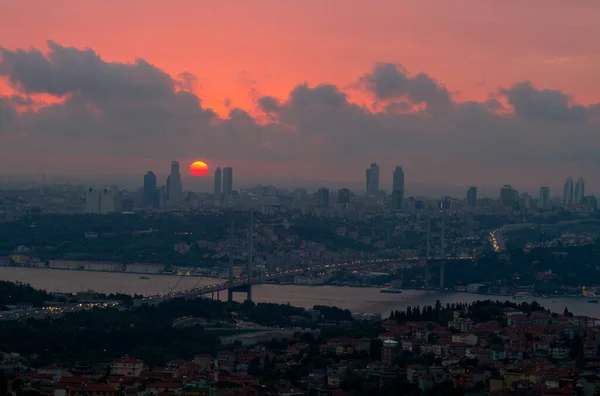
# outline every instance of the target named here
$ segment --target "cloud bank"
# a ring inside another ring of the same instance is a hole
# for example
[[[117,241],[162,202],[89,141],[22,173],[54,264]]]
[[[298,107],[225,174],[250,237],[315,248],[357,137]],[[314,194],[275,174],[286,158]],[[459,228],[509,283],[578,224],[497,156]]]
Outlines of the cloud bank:
[[[523,167],[542,164],[580,163],[597,166],[600,149],[600,105],[578,106],[567,93],[536,87],[527,81],[499,88],[484,102],[459,102],[443,83],[424,73],[411,73],[399,64],[378,63],[345,89],[329,84],[300,83],[290,91],[287,98],[263,96],[256,100],[256,109],[231,108],[228,117],[222,117],[203,105],[202,99],[190,90],[197,77],[188,73],[172,76],[142,59],[129,63],[107,62],[93,50],[67,47],[49,40],[47,49],[0,49],[0,76],[8,81],[14,92],[0,96],[0,154],[107,156],[117,161],[121,158],[190,158],[201,152],[225,160],[283,163],[294,161],[308,162],[321,165],[376,161],[394,163],[441,160],[448,164],[459,163],[492,168],[509,163]],[[357,105],[349,94],[356,92],[372,98],[373,106]]]

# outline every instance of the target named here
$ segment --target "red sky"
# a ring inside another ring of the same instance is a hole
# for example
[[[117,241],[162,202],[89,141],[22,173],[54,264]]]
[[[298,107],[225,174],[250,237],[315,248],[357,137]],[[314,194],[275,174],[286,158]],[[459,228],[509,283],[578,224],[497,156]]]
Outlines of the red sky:
[[[295,86],[305,81],[310,84],[331,83],[348,93],[352,101],[359,103],[371,102],[366,95],[349,88],[362,75],[370,71],[376,62],[400,63],[411,72],[424,72],[444,84],[458,102],[473,100],[484,101],[490,93],[510,86],[519,81],[530,80],[536,87],[559,90],[572,96],[575,102],[585,105],[600,102],[600,0],[421,0],[417,1],[297,0],[211,1],[183,0],[168,2],[161,0],[0,0],[0,46],[10,49],[35,47],[44,51],[48,39],[61,45],[92,49],[106,61],[130,62],[139,57],[173,75],[186,72],[199,76],[193,91],[203,100],[203,106],[212,108],[223,116],[227,114],[226,102],[254,113],[256,106],[253,100],[264,94],[284,99]],[[0,80],[0,90],[8,91],[6,81]]]
[[[400,63],[410,70],[425,72],[441,81],[462,100],[480,99],[493,89],[530,79],[535,85],[570,92],[579,103],[599,102],[600,96],[600,81],[597,77],[600,63],[600,29],[600,2],[593,0],[572,1],[556,0],[501,0],[403,1],[309,0],[295,1],[265,0],[237,2],[182,0],[167,5],[163,0],[85,0],[1,0],[0,5],[0,35],[3,46],[9,48],[44,48],[49,38],[65,46],[91,47],[107,61],[130,61],[139,56],[172,74],[190,72],[200,77],[197,91],[211,107],[218,109],[228,97],[235,106],[249,108],[249,88],[275,96],[285,97],[292,87],[303,81],[313,83],[330,82],[342,87],[349,84],[379,61]]]

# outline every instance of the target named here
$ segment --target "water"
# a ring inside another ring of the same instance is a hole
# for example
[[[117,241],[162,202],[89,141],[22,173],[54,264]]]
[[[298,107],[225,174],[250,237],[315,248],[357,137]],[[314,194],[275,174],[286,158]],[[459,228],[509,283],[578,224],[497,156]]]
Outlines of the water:
[[[391,310],[400,310],[410,306],[434,305],[437,299],[443,304],[459,302],[466,303],[484,299],[495,299],[522,302],[505,296],[494,296],[466,293],[424,291],[420,290],[405,290],[400,294],[380,293],[378,288],[366,288],[323,286],[267,285],[253,286],[253,298],[255,302],[283,303],[311,309],[314,305],[326,305],[335,306],[357,312],[377,312],[387,317]],[[52,292],[75,292],[89,290],[105,293],[120,293],[149,295],[169,292],[181,278],[175,276],[159,275],[149,275],[150,280],[141,279],[139,274],[112,273],[28,268],[0,267],[0,280],[28,283],[34,287]],[[566,306],[573,314],[600,317],[600,304],[589,304],[586,298],[541,298],[536,301],[554,312],[562,313]],[[188,277],[183,277],[175,290],[189,289],[197,285],[207,285],[222,282],[222,279]],[[243,299],[245,294],[236,294],[236,299]],[[221,299],[226,298],[226,292],[220,292]]]

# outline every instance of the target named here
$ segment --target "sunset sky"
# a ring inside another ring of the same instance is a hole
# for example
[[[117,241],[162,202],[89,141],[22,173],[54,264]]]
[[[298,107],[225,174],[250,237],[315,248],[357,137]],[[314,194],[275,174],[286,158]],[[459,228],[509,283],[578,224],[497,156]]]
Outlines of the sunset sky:
[[[151,169],[163,177],[172,159],[179,159],[184,170],[194,159],[202,159],[212,166],[234,164],[236,177],[257,180],[336,180],[362,182],[365,168],[373,161],[381,165],[382,181],[388,184],[394,165],[404,166],[407,182],[494,186],[511,183],[516,188],[534,190],[541,185],[560,186],[568,175],[585,177],[588,190],[600,191],[600,42],[600,0],[425,0],[421,1],[289,0],[222,1],[88,0],[0,0],[0,174],[18,173],[103,174],[141,174]]]

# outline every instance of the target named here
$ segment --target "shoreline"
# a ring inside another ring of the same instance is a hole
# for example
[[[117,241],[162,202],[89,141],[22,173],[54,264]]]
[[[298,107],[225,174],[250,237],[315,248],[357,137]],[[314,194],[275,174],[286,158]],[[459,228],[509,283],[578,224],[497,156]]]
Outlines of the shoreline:
[[[184,275],[180,275],[176,273],[172,272],[142,272],[122,271],[100,270],[78,269],[63,268],[45,267],[30,266],[8,265],[0,265],[0,268],[17,268],[21,269],[44,270],[48,270],[67,271],[71,272],[94,273],[102,273],[121,274],[144,275],[149,276],[153,275],[155,276],[194,277],[216,279],[227,279],[210,276],[197,274]]]

